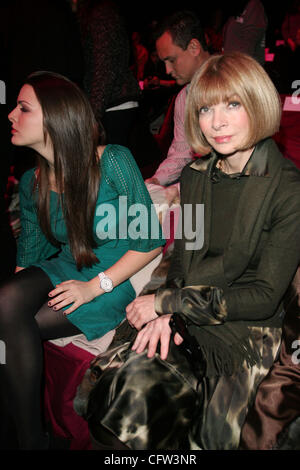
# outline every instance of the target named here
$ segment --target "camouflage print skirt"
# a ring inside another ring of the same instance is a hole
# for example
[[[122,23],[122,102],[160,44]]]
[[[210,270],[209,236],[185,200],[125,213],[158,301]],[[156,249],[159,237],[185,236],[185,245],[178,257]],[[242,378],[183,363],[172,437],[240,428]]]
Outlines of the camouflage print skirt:
[[[89,369],[78,391],[74,404],[76,411],[88,420],[91,434],[97,435],[97,426],[104,426],[132,450],[231,450],[237,449],[239,445],[240,433],[248,408],[253,401],[257,387],[268,372],[275,358],[280,345],[281,329],[272,328],[251,327],[252,336],[259,347],[262,359],[261,363],[249,368],[245,365],[239,372],[231,376],[205,377],[198,387],[196,379],[187,360],[172,341],[167,361],[163,361],[158,354],[149,359],[145,353],[137,354],[130,349],[132,343],[127,342],[110,349],[95,360],[94,364],[101,372],[96,381],[92,381],[93,368]],[[88,396],[86,411],[79,407]]]

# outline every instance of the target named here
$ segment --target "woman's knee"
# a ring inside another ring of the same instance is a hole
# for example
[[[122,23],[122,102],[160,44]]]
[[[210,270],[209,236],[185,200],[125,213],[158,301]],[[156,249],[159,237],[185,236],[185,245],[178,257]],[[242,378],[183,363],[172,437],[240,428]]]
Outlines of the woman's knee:
[[[45,278],[43,271],[36,268],[22,271],[3,282],[0,287],[0,321],[2,326],[15,324],[16,320],[18,323],[23,317],[28,315],[33,316],[44,302],[51,287],[50,281]]]
[[[11,324],[18,319],[20,306],[22,302],[19,290],[15,282],[10,280],[4,282],[0,287],[0,322],[2,327],[7,324]]]

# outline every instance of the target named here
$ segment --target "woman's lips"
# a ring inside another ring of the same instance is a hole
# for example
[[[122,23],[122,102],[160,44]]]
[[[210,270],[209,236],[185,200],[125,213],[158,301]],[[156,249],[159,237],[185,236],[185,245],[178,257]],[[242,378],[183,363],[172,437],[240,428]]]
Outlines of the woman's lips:
[[[230,140],[232,136],[218,136],[214,137],[215,142],[220,144],[224,143],[228,143]]]

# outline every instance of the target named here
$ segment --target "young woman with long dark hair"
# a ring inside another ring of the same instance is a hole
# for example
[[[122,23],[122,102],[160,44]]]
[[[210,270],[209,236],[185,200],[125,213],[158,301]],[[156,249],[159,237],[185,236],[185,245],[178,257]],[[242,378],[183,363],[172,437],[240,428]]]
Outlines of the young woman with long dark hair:
[[[131,153],[124,147],[116,145],[98,145],[99,139],[96,122],[88,100],[77,86],[64,77],[50,72],[38,72],[29,76],[19,94],[16,108],[8,115],[12,125],[12,144],[33,148],[38,154],[38,165],[24,174],[20,182],[21,234],[18,242],[17,273],[0,287],[0,320],[1,338],[6,344],[5,385],[10,395],[21,449],[37,449],[47,446],[41,415],[42,340],[69,336],[83,332],[89,340],[100,337],[124,319],[126,305],[135,298],[135,293],[129,278],[160,253],[164,241],[159,228],[157,239],[149,239],[152,219],[151,200]],[[142,206],[146,213],[142,233],[130,236],[129,224],[135,219],[127,214],[134,203]]]

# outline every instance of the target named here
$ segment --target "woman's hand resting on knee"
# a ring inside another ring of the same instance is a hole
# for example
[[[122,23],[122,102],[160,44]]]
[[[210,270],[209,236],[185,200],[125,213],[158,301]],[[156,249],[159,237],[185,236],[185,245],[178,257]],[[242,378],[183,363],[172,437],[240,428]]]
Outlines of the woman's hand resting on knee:
[[[167,315],[163,315],[149,322],[138,334],[132,348],[136,353],[142,353],[147,347],[148,349],[147,356],[150,358],[154,356],[157,350],[158,343],[160,343],[160,353],[161,359],[165,360],[168,355],[171,336],[171,329],[169,325],[169,322],[172,315],[168,313]],[[182,344],[183,339],[177,332],[174,337],[174,341],[176,345]]]
[[[92,281],[87,281],[69,280],[60,283],[57,287],[48,293],[51,298],[47,305],[55,310],[59,310],[69,305],[71,306],[63,313],[67,315],[73,312],[81,305],[89,302],[95,298],[99,293],[93,286]]]

